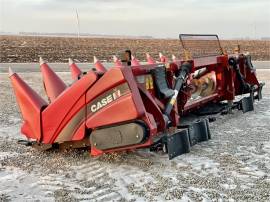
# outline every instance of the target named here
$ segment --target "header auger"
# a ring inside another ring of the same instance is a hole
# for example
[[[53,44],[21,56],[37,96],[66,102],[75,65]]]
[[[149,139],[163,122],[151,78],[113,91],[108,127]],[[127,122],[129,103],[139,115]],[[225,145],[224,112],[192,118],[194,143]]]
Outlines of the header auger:
[[[184,50],[183,60],[173,56],[171,61],[160,52],[160,61],[155,61],[150,55],[146,54],[147,64],[141,64],[139,60],[130,55],[129,59],[120,60],[115,56],[113,57],[114,67],[108,69],[94,56],[94,68],[84,73],[70,58],[69,65],[74,83],[68,87],[55,72],[40,58],[40,65],[44,87],[48,97],[48,102],[44,100],[33,90],[15,73],[10,69],[10,77],[23,119],[21,131],[27,138],[27,144],[43,150],[54,148],[89,148],[91,155],[96,156],[106,153],[121,151],[131,151],[141,148],[148,148],[152,151],[162,150],[168,153],[170,159],[190,151],[191,146],[202,141],[206,141],[211,138],[208,119],[201,119],[188,125],[181,124],[181,118],[190,113],[201,115],[216,113],[227,113],[237,107],[245,112],[253,110],[253,103],[255,99],[261,99],[263,84],[258,82],[250,55],[238,53],[229,56],[221,49],[217,35],[180,35],[181,42]],[[210,55],[204,48],[198,38],[202,38],[210,48]],[[249,95],[234,103],[236,95]]]

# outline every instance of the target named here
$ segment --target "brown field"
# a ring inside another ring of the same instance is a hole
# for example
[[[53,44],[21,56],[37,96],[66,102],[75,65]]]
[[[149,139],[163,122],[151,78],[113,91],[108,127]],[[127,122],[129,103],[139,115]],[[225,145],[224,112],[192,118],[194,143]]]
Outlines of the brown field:
[[[145,60],[145,53],[148,52],[157,60],[158,54],[160,52],[169,57],[174,54],[178,57],[181,53],[180,42],[176,38],[175,40],[159,39],[121,39],[99,38],[79,38],[50,37],[28,36],[0,36],[0,63],[23,62],[37,62],[39,57],[42,56],[50,62],[67,62],[68,58],[73,58],[80,62],[92,62],[94,54],[100,59],[110,61],[112,55],[116,55],[120,56],[125,49],[129,49],[141,60]],[[254,60],[270,60],[270,41],[254,40],[224,40],[220,42],[222,46],[228,53],[232,53],[234,48],[239,44],[242,52],[249,52],[252,56]]]

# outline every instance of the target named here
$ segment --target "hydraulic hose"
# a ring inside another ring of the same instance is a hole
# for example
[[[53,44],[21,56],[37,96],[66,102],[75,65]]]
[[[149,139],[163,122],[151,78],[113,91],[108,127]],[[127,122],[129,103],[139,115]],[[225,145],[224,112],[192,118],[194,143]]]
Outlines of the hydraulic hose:
[[[238,64],[237,66],[237,62],[235,58],[229,58],[229,65],[231,65],[234,69],[236,73],[236,76],[240,84],[241,89],[242,93],[247,92],[249,92],[250,88],[250,85],[244,81],[243,75],[241,73]]]
[[[165,111],[164,112],[167,117],[169,117],[170,114],[176,101],[177,97],[182,86],[185,81],[187,75],[191,72],[192,66],[190,63],[186,62],[182,64],[180,69],[179,71],[179,75],[176,79],[175,85],[173,91],[174,89],[174,94],[170,99],[166,105],[165,107]]]

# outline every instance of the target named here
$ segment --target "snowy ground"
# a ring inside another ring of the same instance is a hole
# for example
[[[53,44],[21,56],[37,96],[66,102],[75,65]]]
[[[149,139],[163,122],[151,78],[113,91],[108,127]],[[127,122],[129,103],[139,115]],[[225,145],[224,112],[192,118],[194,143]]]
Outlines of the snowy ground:
[[[263,91],[263,100],[255,103],[255,111],[244,114],[240,111],[234,111],[232,115],[217,116],[217,121],[211,123],[212,140],[195,145],[190,153],[182,155],[170,161],[166,155],[151,153],[145,150],[138,151],[134,153],[127,153],[103,156],[99,158],[91,158],[86,151],[54,152],[56,151],[42,152],[17,144],[17,140],[23,138],[20,134],[20,116],[18,112],[15,99],[6,73],[0,73],[0,201],[129,201],[243,201],[270,201],[270,86],[270,70],[262,69],[257,71],[259,79],[265,81],[266,85]],[[37,92],[44,96],[41,82],[41,75],[37,73],[19,73]],[[69,73],[62,72],[59,76],[70,82]]]

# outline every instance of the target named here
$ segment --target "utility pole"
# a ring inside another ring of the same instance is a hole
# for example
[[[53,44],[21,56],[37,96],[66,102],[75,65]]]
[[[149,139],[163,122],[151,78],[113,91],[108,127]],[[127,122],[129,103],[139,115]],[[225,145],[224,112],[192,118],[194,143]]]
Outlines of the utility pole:
[[[77,24],[77,37],[80,38],[80,24],[79,17],[77,9],[76,10]]]

